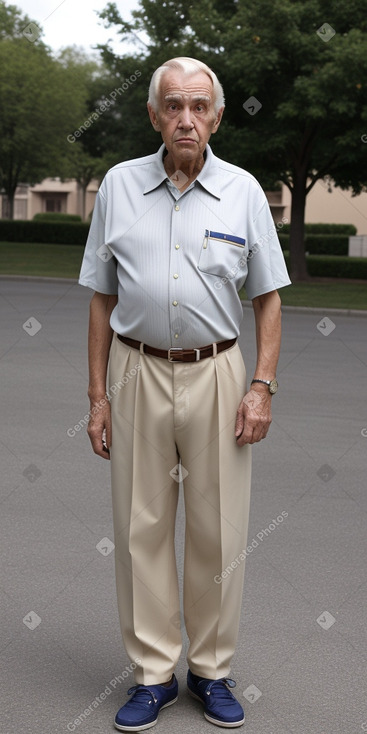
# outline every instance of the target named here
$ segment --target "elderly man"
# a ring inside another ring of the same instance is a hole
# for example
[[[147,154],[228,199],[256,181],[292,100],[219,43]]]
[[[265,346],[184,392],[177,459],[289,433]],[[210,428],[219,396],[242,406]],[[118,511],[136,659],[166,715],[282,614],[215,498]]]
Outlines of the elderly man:
[[[150,85],[148,107],[151,123],[164,141],[156,154],[124,162],[109,170],[99,189],[79,281],[95,291],[90,305],[89,350],[91,419],[87,430],[96,455],[111,459],[112,490],[118,606],[123,639],[128,656],[135,664],[136,685],[129,690],[131,697],[116,714],[115,727],[123,731],[140,731],[156,725],[159,710],[176,702],[178,687],[174,672],[182,649],[179,596],[174,541],[179,484],[182,479],[186,514],[184,582],[184,618],[189,641],[187,683],[190,693],[204,704],[204,717],[217,726],[236,727],[244,722],[244,711],[230,690],[236,683],[228,678],[239,627],[250,494],[251,445],[266,437],[271,420],[271,399],[277,388],[276,371],[280,345],[280,300],[277,289],[290,283],[265,195],[256,180],[248,172],[215,157],[207,142],[218,129],[224,109],[223,90],[215,74],[204,63],[186,57],[169,60],[154,72]],[[254,309],[257,339],[257,365],[248,392],[244,365],[237,341],[243,311],[237,290],[244,284]]]

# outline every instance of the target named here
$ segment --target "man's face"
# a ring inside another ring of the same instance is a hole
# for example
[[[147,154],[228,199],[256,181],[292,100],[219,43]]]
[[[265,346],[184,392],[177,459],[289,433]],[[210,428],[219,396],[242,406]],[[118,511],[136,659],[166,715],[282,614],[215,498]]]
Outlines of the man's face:
[[[162,138],[168,151],[172,155],[174,160],[185,162],[195,161],[201,158],[211,135],[217,131],[221,120],[224,107],[216,114],[214,108],[213,83],[209,76],[204,72],[199,72],[189,76],[177,71],[167,71],[161,78],[158,101],[158,110],[154,111],[148,103],[148,109],[151,121],[155,130],[161,132]]]

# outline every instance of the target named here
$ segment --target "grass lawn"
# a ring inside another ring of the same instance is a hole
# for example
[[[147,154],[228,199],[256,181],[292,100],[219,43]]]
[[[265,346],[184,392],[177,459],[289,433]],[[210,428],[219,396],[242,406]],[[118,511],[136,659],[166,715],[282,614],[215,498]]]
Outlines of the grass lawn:
[[[340,281],[336,280],[329,282],[315,280],[307,283],[300,283],[282,288],[279,291],[283,305],[310,307],[335,308],[348,309],[367,310],[367,282]],[[246,301],[246,295],[243,288],[240,292],[241,297]]]
[[[29,243],[5,243],[0,243],[0,274],[77,278],[84,250],[83,246],[77,245],[53,245]],[[280,290],[283,305],[330,308],[339,308],[367,310],[367,282],[341,281],[314,281],[292,285]],[[245,290],[240,291],[241,298],[246,299]]]
[[[0,274],[25,275],[34,276],[65,277],[76,278],[78,275],[83,255],[84,249],[82,245],[54,245],[31,243],[14,243],[0,242]]]

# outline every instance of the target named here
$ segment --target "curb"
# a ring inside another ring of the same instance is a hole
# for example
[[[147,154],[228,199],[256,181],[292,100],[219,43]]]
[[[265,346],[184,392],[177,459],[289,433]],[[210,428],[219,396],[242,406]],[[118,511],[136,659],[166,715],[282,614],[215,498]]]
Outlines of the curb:
[[[291,313],[320,314],[330,313],[334,315],[360,317],[367,317],[367,310],[340,309],[327,307],[312,307],[292,306],[282,305],[282,311]],[[74,284],[74,285],[78,284],[78,279],[70,278],[44,277],[40,276],[0,275],[0,281],[40,282]],[[252,305],[250,302],[241,300],[242,307],[252,309]]]

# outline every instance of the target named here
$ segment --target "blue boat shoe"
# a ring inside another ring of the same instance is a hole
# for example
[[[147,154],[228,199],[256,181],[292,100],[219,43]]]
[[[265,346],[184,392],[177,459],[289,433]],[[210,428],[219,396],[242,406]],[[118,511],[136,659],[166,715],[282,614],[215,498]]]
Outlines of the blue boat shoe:
[[[139,684],[133,687],[128,690],[128,695],[133,694],[125,705],[120,708],[115,717],[115,726],[118,730],[125,731],[141,731],[152,727],[156,724],[160,710],[173,704],[177,701],[178,695],[178,683],[176,678],[173,674],[173,679],[170,686],[158,685],[151,685],[147,686]]]
[[[190,694],[204,704],[204,716],[210,722],[218,726],[229,728],[241,726],[245,720],[245,715],[242,707],[230,690],[237,684],[232,679],[224,678],[217,680],[206,679],[196,676],[189,670],[187,676],[187,684]]]

